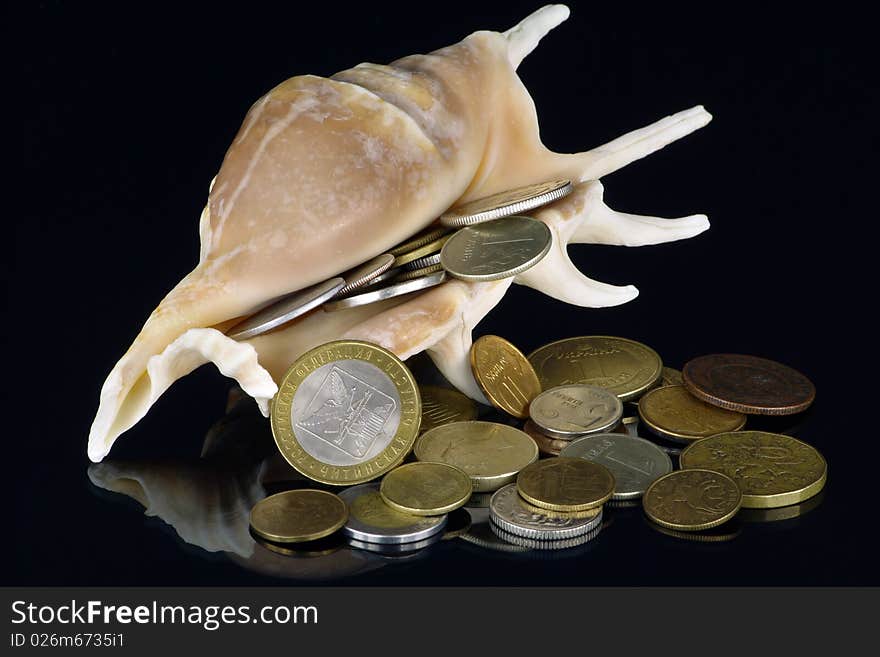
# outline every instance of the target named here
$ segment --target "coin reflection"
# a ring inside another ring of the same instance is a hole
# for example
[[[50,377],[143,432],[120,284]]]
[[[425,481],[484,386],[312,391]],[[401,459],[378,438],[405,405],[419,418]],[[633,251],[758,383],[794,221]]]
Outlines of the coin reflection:
[[[766,509],[741,509],[735,518],[748,523],[778,523],[787,527],[792,525],[784,521],[795,520],[815,509],[822,504],[825,496],[824,488],[816,495],[800,503],[782,507]]]

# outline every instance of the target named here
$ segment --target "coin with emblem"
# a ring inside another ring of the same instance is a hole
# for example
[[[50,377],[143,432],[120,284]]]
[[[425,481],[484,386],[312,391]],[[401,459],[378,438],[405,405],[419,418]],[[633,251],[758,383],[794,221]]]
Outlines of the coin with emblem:
[[[532,366],[522,353],[512,344],[506,340],[494,335],[484,335],[473,342],[470,352],[470,363],[475,378],[483,393],[493,406],[518,418],[525,418],[529,416],[529,406],[532,401],[541,391],[541,386]]]
[[[710,404],[742,413],[764,415],[787,415],[801,412],[811,405],[815,397],[815,387],[808,378],[793,368],[765,358],[738,354],[714,354],[697,357],[685,364],[683,371],[684,384],[693,395]]]
[[[448,423],[423,433],[418,439],[414,449],[415,457],[421,461],[444,462],[461,469],[469,475],[475,492],[494,491],[515,480],[519,471],[538,459],[538,449],[535,443],[527,434],[513,427],[497,423],[480,421]]]
[[[444,529],[447,521],[447,515],[433,516],[417,516],[401,512],[387,505],[379,493],[380,483],[371,482],[345,489],[339,493],[339,497],[349,506],[349,516],[343,528],[343,534],[358,540],[375,543],[409,543],[427,538]]]
[[[361,483],[380,477],[400,463],[411,450],[419,431],[421,410],[418,388],[410,371],[395,354],[375,344],[353,340],[342,340],[324,344],[307,352],[297,359],[282,379],[271,409],[271,428],[277,446],[288,463],[302,475],[323,483],[342,486]]]
[[[313,541],[330,535],[339,529],[345,524],[348,514],[347,506],[338,496],[328,492],[311,489],[296,489],[275,494],[263,499],[254,506],[250,515],[250,526],[257,535],[267,540],[282,543],[289,543]]]
[[[745,425],[746,418],[744,414],[711,405],[696,398],[683,385],[671,385],[652,389],[640,399],[638,409],[640,419],[652,432],[662,437],[681,442],[692,442],[719,433],[737,431]]]
[[[420,388],[422,415],[421,422],[421,432],[423,433],[436,427],[453,422],[467,421],[476,419],[478,414],[477,403],[465,395],[454,389],[428,385],[421,385]]]
[[[579,511],[599,507],[611,498],[615,487],[614,475],[604,465],[578,458],[561,456],[537,461],[526,467],[519,473],[516,482],[518,492],[528,502],[539,507],[557,511]]]
[[[570,439],[592,433],[600,433],[610,430],[620,422],[623,412],[623,404],[613,392],[601,387],[582,384],[572,384],[551,388],[534,397],[529,407],[529,417],[548,436],[559,439]]]
[[[680,531],[701,531],[721,525],[735,516],[742,503],[742,494],[736,484],[730,477],[718,472],[702,469],[691,469],[672,472],[658,479],[648,488],[643,497],[643,505],[646,515],[657,524],[670,529]]]
[[[380,487],[381,498],[390,506],[402,512],[420,516],[442,515],[461,507],[467,502],[472,492],[471,478],[462,470],[446,463],[424,462],[406,463],[394,469],[383,478]]]
[[[441,215],[440,222],[446,226],[457,227],[465,226],[522,213],[562,198],[573,190],[571,180],[559,179],[546,182],[524,186],[502,192],[470,202],[451,209]]]
[[[662,362],[659,356],[653,349],[633,340],[610,336],[583,336],[561,340],[548,344],[529,354],[528,359],[534,367],[542,386],[546,390],[557,386],[575,384],[593,385],[607,389],[624,401],[635,399],[656,384],[662,374]]]
[[[695,442],[680,454],[680,464],[683,469],[698,468],[721,472],[735,481],[743,495],[742,507],[747,508],[775,508],[799,503],[817,494],[825,486],[827,475],[827,464],[816,448],[790,436],[759,431],[741,431],[720,434]]]
[[[589,532],[602,523],[602,509],[598,508],[591,510],[590,515],[578,514],[569,515],[559,512],[551,512],[529,504],[518,493],[515,484],[508,484],[495,492],[490,502],[490,520],[503,530],[513,534],[529,538],[545,540],[571,538]]]

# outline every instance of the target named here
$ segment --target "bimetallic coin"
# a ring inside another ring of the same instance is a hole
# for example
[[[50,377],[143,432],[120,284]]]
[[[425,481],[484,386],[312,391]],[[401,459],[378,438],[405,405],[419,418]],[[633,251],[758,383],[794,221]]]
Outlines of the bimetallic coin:
[[[661,377],[658,383],[659,386],[676,385],[683,385],[684,383],[681,371],[670,367],[664,366],[662,369]]]
[[[416,458],[422,461],[447,463],[461,469],[469,475],[475,492],[494,491],[513,481],[522,469],[538,459],[538,450],[534,441],[525,433],[513,427],[496,423],[479,421],[470,421],[445,424],[422,434],[417,440],[414,451]]]
[[[368,285],[379,276],[390,269],[394,262],[394,256],[387,253],[378,256],[358,267],[342,275],[342,277],[345,281],[345,285],[337,291],[335,296],[339,297],[348,294],[354,290]]]
[[[602,464],[614,474],[615,487],[612,499],[619,500],[639,498],[656,479],[672,471],[673,467],[671,459],[661,448],[644,439],[627,435],[611,433],[606,433],[583,437],[573,441],[559,454],[563,457],[578,457]]]
[[[511,343],[495,335],[485,335],[473,342],[470,352],[470,363],[475,378],[482,391],[493,406],[518,418],[529,418],[529,405],[535,397],[541,393],[541,387],[533,368],[523,354]]]
[[[528,356],[545,390],[558,386],[573,384],[587,384],[605,388],[617,395],[623,402],[637,398],[654,385],[661,376],[662,362],[658,354],[647,346],[631,340],[608,336],[583,336],[554,342],[539,348]]]
[[[235,340],[242,340],[249,339],[268,332],[285,324],[328,301],[334,297],[346,284],[344,279],[337,277],[284,297],[227,330],[225,335]]]
[[[740,413],[710,405],[696,398],[683,385],[671,385],[652,389],[639,400],[639,415],[641,420],[652,432],[665,438],[681,442],[692,442],[719,433],[737,431],[745,425],[746,416]]]
[[[257,535],[269,541],[281,543],[288,543],[312,541],[328,536],[338,530],[345,524],[348,514],[347,505],[337,496],[328,492],[310,489],[299,489],[281,492],[263,499],[254,506],[250,515],[250,526]]]
[[[412,375],[396,355],[378,345],[354,340],[341,340],[322,345],[301,356],[285,374],[271,408],[271,428],[277,446],[290,465],[305,476],[326,484],[351,485],[377,478],[398,465],[411,450],[419,430],[421,411],[418,388]]]
[[[397,510],[419,516],[441,515],[463,506],[468,500],[472,491],[471,480],[465,472],[447,463],[416,462],[403,465],[393,470],[384,477],[380,486],[380,493],[384,501]]]
[[[422,246],[396,256],[394,262],[394,267],[401,267],[435,253],[438,253],[444,245],[450,238],[452,234],[446,234]]]
[[[510,533],[528,538],[548,540],[572,538],[588,532],[602,523],[602,512],[601,508],[591,510],[591,514],[587,516],[568,515],[558,512],[547,513],[542,509],[533,506],[524,501],[517,492],[516,484],[509,484],[498,490],[493,496],[490,503],[490,518],[501,529]]]
[[[743,493],[742,507],[747,508],[774,508],[799,503],[815,495],[824,487],[827,476],[827,464],[821,454],[811,446],[790,436],[757,431],[743,431],[720,434],[695,442],[680,454],[680,464],[683,469],[698,468],[721,472],[734,480]]]
[[[476,402],[456,390],[434,386],[420,386],[422,414],[421,425],[422,433],[439,426],[454,422],[466,421],[476,419],[478,412]]]
[[[536,550],[561,550],[568,549],[584,545],[596,537],[602,529],[602,525],[600,524],[592,530],[586,533],[572,538],[553,540],[527,538],[505,531],[493,523],[490,523],[492,531],[501,539],[507,542],[520,547]]]
[[[428,228],[410,239],[400,244],[389,250],[389,253],[395,257],[414,250],[438,239],[450,233],[453,229],[442,227]]]
[[[518,476],[516,482],[518,492],[526,501],[539,507],[559,511],[578,511],[599,507],[612,497],[615,486],[614,475],[604,466],[584,459],[560,456],[535,462],[522,470]]]
[[[422,269],[435,266],[440,266],[440,254],[439,252],[422,257],[407,263],[402,266],[405,271],[410,271]]]
[[[394,282],[399,283],[420,278],[443,270],[442,265],[437,264],[418,269],[410,270],[404,270],[394,278]]]
[[[453,277],[469,281],[491,281],[511,277],[527,270],[539,262],[549,251],[552,241],[550,229],[542,222],[524,216],[511,216],[464,228],[453,234],[441,249],[441,262],[445,270]]]
[[[677,470],[656,480],[648,489],[643,497],[643,506],[646,513],[651,520],[661,526],[680,531],[699,531],[718,526],[731,519],[741,507],[742,495],[735,482],[724,474],[704,469]]]
[[[349,507],[349,516],[342,530],[346,535],[357,540],[375,543],[409,543],[427,538],[443,529],[447,521],[447,515],[424,517],[400,512],[387,505],[379,493],[380,484],[376,483],[367,483],[349,488],[338,494]]]
[[[570,439],[590,433],[603,433],[616,426],[622,418],[623,406],[619,398],[611,391],[593,385],[575,384],[556,387],[546,390],[534,398],[529,408],[529,415],[534,423],[548,436],[560,439]]]
[[[446,276],[445,271],[439,271],[432,274],[415,279],[402,282],[393,282],[382,287],[372,287],[362,293],[333,300],[325,305],[325,310],[334,311],[368,304],[426,289],[439,285],[445,281]]]
[[[570,442],[569,440],[561,440],[549,437],[541,432],[540,428],[535,425],[533,421],[527,420],[523,427],[523,431],[533,439],[541,453],[557,457],[560,453]]]
[[[470,225],[521,213],[541,206],[563,197],[570,193],[573,188],[570,180],[554,180],[547,182],[520,187],[470,202],[452,209],[441,215],[440,222],[447,226],[458,227]]]
[[[684,384],[693,395],[710,404],[742,413],[764,415],[787,415],[801,412],[811,405],[815,397],[815,388],[809,379],[796,370],[771,360],[752,356],[735,354],[715,354],[696,358],[686,363],[683,369]]]

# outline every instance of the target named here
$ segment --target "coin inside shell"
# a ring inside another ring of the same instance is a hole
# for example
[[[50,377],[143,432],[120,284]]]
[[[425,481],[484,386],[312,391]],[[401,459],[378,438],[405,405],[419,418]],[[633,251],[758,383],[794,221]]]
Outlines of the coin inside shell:
[[[573,188],[570,180],[560,179],[508,190],[461,205],[444,213],[439,220],[445,225],[459,227],[517,214],[539,207],[563,197],[570,193]]]
[[[569,439],[587,434],[607,431],[619,423],[623,413],[623,404],[613,392],[596,386],[580,384],[572,384],[549,389],[536,396],[529,405],[529,415],[534,423],[549,436],[562,439]]]
[[[737,431],[745,425],[747,419],[744,414],[711,405],[696,398],[683,385],[671,385],[652,389],[640,399],[638,409],[640,419],[651,431],[665,438],[682,442],[692,442],[719,433]]]
[[[286,491],[267,497],[256,504],[250,513],[250,525],[255,533],[266,540],[282,543],[304,542],[316,540],[330,535],[342,527],[345,523],[348,516],[348,509],[344,501],[332,493],[310,489],[299,489]]]
[[[658,479],[648,488],[643,497],[643,505],[645,512],[652,521],[666,528],[681,531],[700,531],[718,526],[734,517],[742,504],[742,494],[734,481],[729,477],[721,473],[703,469],[674,471]]]

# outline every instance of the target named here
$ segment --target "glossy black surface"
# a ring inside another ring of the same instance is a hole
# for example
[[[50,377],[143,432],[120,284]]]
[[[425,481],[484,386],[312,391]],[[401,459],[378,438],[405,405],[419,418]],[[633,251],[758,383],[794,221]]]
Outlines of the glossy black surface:
[[[242,405],[224,419],[229,382],[208,366],[175,384],[138,425],[119,439],[106,463],[90,470],[84,447],[102,382],[159,299],[197,262],[197,221],[212,178],[248,107],[271,86],[296,73],[328,74],[363,61],[382,61],[447,45],[479,28],[507,29],[539,3],[444,4],[428,12],[411,3],[395,7],[371,4],[344,11],[329,3],[310,8],[209,5],[201,11],[130,9],[126,3],[88,9],[48,2],[12,14],[5,28],[22,81],[5,100],[24,116],[7,127],[15,145],[7,159],[24,179],[5,191],[14,204],[4,218],[14,237],[6,246],[4,479],[8,485],[2,584],[249,584],[314,580],[351,584],[879,584],[876,550],[876,339],[862,310],[877,294],[866,282],[865,232],[877,215],[863,198],[873,193],[872,98],[867,62],[852,50],[859,19],[741,12],[735,15],[643,14],[584,3],[526,59],[519,71],[536,102],[545,144],[559,151],[584,150],[700,102],[716,116],[709,127],[605,179],[606,200],[614,209],[670,217],[706,211],[713,228],[692,240],[643,248],[575,246],[570,253],[582,271],[602,281],[639,286],[641,296],[621,308],[578,309],[517,286],[474,332],[497,333],[527,352],[552,340],[582,334],[622,335],[648,343],[674,368],[696,355],[722,351],[767,356],[800,369],[817,385],[817,402],[791,432],[820,449],[829,463],[829,482],[819,504],[797,517],[771,522],[742,518],[729,542],[695,543],[656,532],[637,508],[608,511],[608,526],[589,544],[566,553],[503,554],[451,539],[419,553],[386,557],[316,545],[308,558],[290,558],[254,547],[240,522],[248,497],[283,487],[284,471],[261,466],[272,449],[267,422]],[[141,503],[91,483],[118,479]],[[202,531],[216,509],[231,530],[225,534]]]

